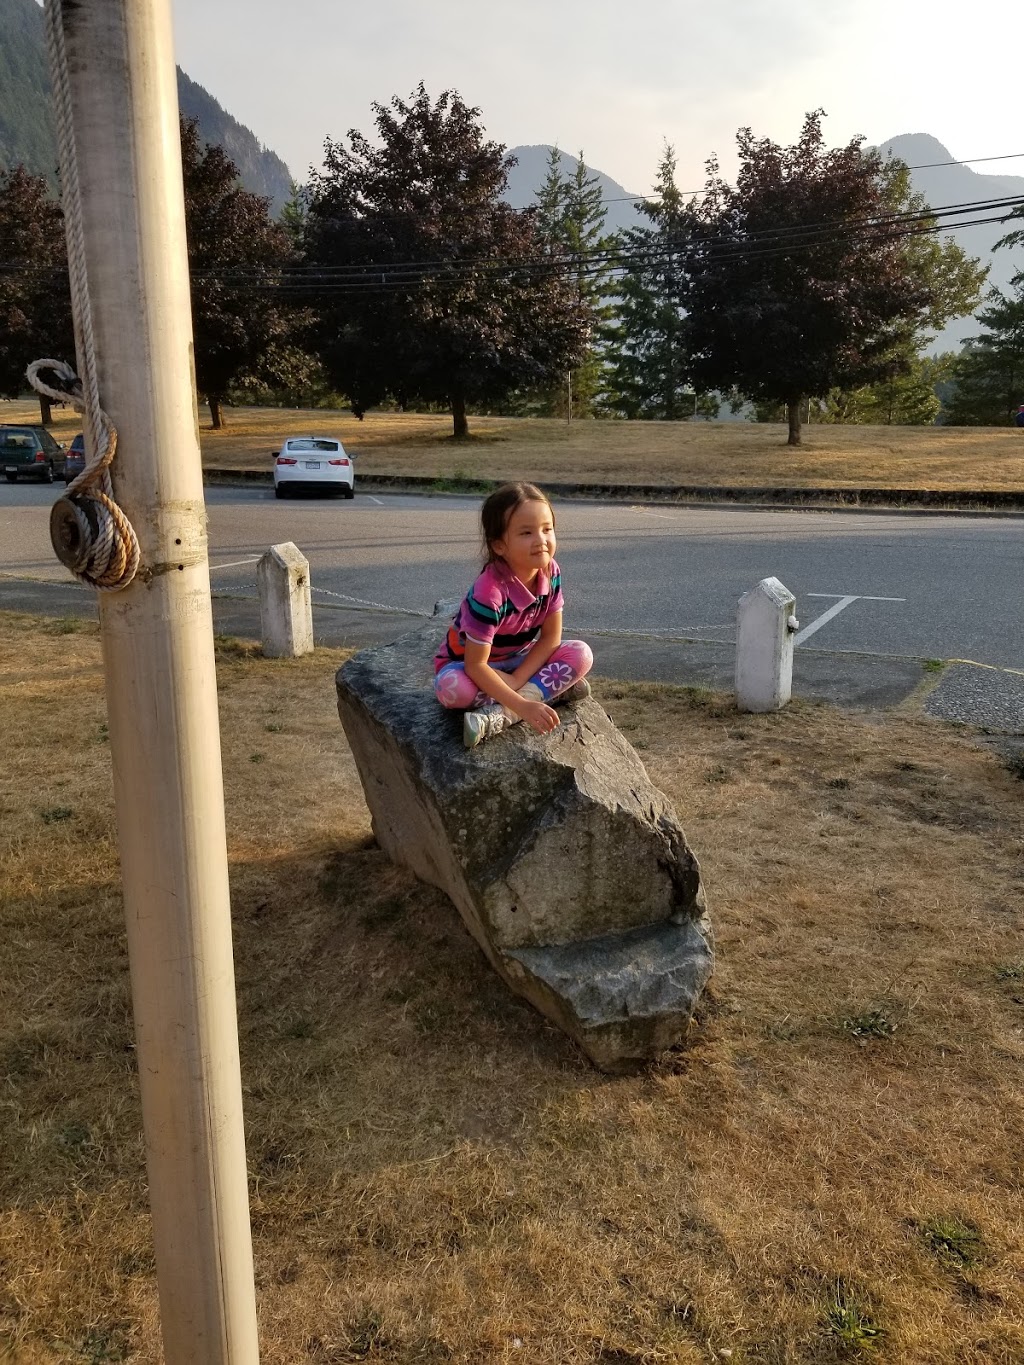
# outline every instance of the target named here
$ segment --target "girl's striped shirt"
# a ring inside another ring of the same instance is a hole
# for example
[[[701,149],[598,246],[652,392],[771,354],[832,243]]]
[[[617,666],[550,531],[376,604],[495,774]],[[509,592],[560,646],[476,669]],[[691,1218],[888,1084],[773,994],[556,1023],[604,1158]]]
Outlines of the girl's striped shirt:
[[[540,569],[533,590],[525,586],[500,559],[488,563],[476,580],[460,607],[434,660],[435,672],[451,662],[464,662],[466,639],[491,646],[490,660],[501,661],[527,651],[538,638],[542,624],[550,614],[563,611],[560,570],[556,561],[552,560],[549,572]]]

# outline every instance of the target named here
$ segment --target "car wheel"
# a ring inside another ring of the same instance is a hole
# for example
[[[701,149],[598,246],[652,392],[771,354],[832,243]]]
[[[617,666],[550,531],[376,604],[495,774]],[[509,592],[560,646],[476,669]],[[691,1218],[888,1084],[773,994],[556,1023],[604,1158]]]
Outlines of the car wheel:
[[[283,499],[285,496],[285,490],[279,486],[275,486],[274,492],[277,499]]]
[[[354,488],[348,487],[345,492],[346,499],[350,500],[354,498]]]
[[[54,469],[52,463],[47,463],[44,470],[43,479],[44,483],[52,484],[55,479]]]
[[[7,482],[12,484],[17,481],[17,473],[5,472],[5,475]]]

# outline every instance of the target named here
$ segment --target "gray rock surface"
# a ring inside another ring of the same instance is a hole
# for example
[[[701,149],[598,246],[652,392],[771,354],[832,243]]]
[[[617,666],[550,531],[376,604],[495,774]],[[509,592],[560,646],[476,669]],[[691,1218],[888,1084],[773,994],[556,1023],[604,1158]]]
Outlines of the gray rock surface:
[[[462,714],[443,711],[432,694],[432,657],[449,620],[447,613],[389,645],[361,652],[337,673],[339,713],[359,770],[377,839],[391,858],[449,895],[487,957],[508,984],[571,1035],[601,1069],[621,1070],[640,1064],[682,1039],[714,963],[699,866],[665,796],[652,785],[636,753],[593,699],[565,706],[559,728],[543,738],[520,724],[469,752],[462,746]]]

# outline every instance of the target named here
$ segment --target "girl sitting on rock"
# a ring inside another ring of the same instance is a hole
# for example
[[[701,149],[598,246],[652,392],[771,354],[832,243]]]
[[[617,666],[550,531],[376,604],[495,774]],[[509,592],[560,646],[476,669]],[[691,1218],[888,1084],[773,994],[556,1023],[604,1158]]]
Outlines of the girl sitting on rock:
[[[582,640],[562,641],[562,596],[560,571],[554,556],[556,546],[554,513],[544,494],[531,483],[514,482],[497,489],[482,503],[481,518],[487,562],[461,605],[435,658],[435,690],[442,707],[465,710],[464,739],[467,748],[521,720],[543,735],[560,723],[550,703],[580,700],[591,693],[585,678],[593,663],[592,651]]]

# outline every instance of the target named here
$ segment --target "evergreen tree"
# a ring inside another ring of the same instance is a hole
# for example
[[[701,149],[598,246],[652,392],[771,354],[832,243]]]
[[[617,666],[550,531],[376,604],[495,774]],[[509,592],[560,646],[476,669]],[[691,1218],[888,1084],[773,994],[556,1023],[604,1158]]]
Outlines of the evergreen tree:
[[[978,312],[977,318],[986,331],[965,342],[953,368],[953,390],[942,419],[946,425],[1005,425],[1012,422],[1014,412],[1024,400],[1024,272],[1014,277],[1010,297],[995,289],[989,291],[987,306]]]
[[[536,195],[535,219],[538,232],[550,255],[559,256],[565,247],[564,232],[564,223],[569,197],[569,183],[564,173],[561,152],[557,146],[552,146],[549,150],[545,179]]]
[[[621,239],[622,272],[616,284],[617,298],[613,310],[613,321],[608,330],[609,352],[604,399],[605,405],[624,417],[677,420],[694,415],[697,400],[691,387],[685,306],[688,284],[689,219],[675,181],[676,158],[673,147],[666,145],[659,167],[654,196],[639,206],[652,225],[628,230]]]
[[[290,195],[283,207],[280,216],[280,223],[287,234],[292,248],[293,255],[296,260],[302,255],[306,220],[308,211],[304,189],[293,180],[290,183]]]
[[[597,177],[591,174],[580,151],[573,174],[566,175],[559,148],[551,147],[545,180],[537,192],[536,222],[549,254],[573,284],[577,299],[585,310],[588,333],[587,350],[571,373],[559,378],[555,384],[533,398],[533,410],[556,416],[592,417],[601,383],[602,341],[611,310],[608,298],[611,286],[608,254],[614,245],[614,238],[603,233],[607,214]]]

